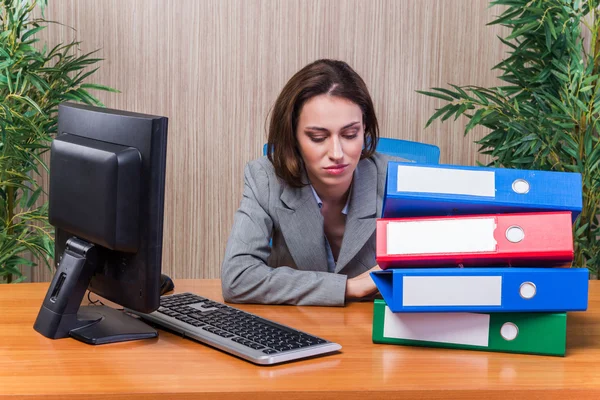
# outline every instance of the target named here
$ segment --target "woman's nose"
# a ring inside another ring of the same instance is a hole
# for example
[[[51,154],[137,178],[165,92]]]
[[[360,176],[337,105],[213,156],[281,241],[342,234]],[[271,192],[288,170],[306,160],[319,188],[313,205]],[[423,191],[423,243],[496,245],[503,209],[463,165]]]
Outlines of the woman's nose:
[[[343,151],[342,144],[338,137],[334,136],[333,136],[331,141],[330,142],[329,154],[329,158],[333,160],[338,160],[342,158],[343,156]]]

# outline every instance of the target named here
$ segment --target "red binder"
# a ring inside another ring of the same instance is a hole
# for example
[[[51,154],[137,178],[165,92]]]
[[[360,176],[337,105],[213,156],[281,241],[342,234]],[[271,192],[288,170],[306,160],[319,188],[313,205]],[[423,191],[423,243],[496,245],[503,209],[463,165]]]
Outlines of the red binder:
[[[385,218],[377,220],[377,262],[382,269],[397,267],[428,266],[490,266],[494,265],[523,266],[540,266],[559,265],[573,260],[573,244],[571,212],[545,212],[537,213],[499,214],[459,216],[403,218]]]

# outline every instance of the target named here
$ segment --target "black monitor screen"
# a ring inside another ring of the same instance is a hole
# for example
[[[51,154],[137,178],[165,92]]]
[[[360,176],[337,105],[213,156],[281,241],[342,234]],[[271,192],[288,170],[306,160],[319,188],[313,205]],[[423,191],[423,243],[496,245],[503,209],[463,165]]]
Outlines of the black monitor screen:
[[[57,136],[51,146],[49,204],[49,221],[56,228],[55,247],[57,271],[35,325],[36,330],[49,337],[66,337],[64,329],[56,328],[63,320],[73,318],[72,311],[87,289],[126,308],[146,313],[156,310],[159,304],[162,249],[164,192],[167,136],[167,118],[64,102],[59,107]],[[80,308],[77,321],[92,317],[84,317]],[[85,313],[100,310],[88,307]],[[69,333],[74,336],[70,325]]]

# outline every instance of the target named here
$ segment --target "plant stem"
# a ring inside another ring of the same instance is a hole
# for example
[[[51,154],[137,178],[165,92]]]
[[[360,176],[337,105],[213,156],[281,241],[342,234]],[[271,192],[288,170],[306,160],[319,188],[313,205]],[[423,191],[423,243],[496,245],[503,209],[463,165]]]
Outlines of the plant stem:
[[[592,43],[593,49],[593,61],[594,65],[592,75],[597,74],[600,69],[600,60],[598,56],[600,52],[600,41],[599,28],[598,30],[599,25],[599,21],[598,17],[600,16],[598,10],[595,10],[594,15],[595,19],[594,24],[594,31],[592,32],[593,38],[593,45]]]
[[[6,191],[7,197],[8,212],[7,217],[7,233],[9,237],[12,235],[14,222],[13,220],[14,214],[14,187],[8,186]],[[12,283],[12,274],[8,274],[6,277],[7,283]]]

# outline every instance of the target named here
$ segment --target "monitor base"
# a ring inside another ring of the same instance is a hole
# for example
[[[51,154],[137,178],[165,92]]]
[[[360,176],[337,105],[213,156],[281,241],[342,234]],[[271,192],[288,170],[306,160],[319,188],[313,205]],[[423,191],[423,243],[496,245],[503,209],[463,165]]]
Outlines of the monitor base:
[[[116,310],[106,306],[83,306],[79,309],[78,316],[79,320],[94,320],[88,325],[74,329],[69,332],[70,336],[85,343],[95,345],[113,343],[135,340],[156,338],[159,334],[156,330],[140,320],[119,310]]]

